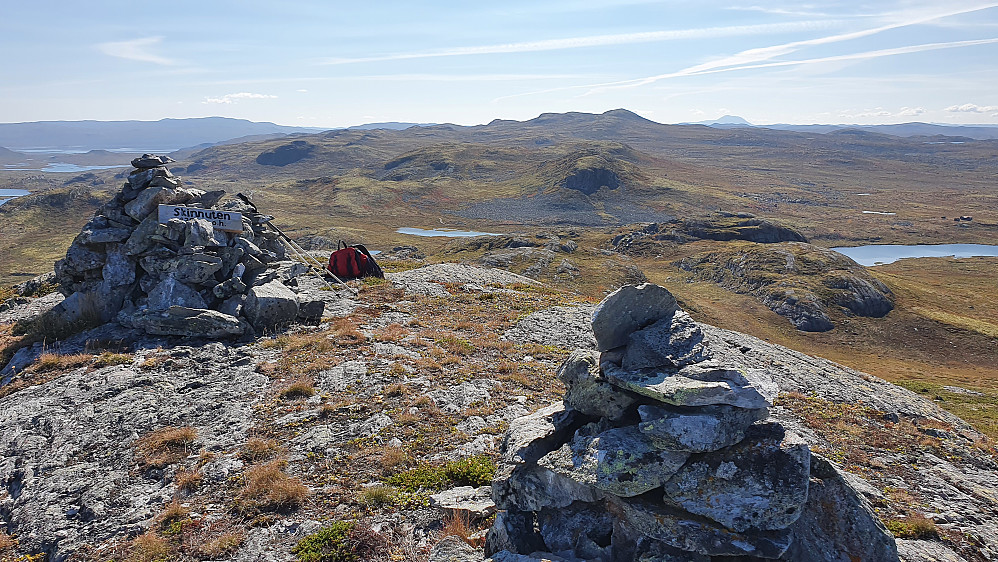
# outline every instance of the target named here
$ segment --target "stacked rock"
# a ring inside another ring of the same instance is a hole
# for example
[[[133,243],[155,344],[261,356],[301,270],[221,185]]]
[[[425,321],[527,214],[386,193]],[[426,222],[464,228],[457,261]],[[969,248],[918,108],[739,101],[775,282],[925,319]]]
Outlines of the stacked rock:
[[[607,561],[687,561],[777,559],[824,560],[816,550],[842,550],[842,539],[801,539],[793,550],[794,536],[820,535],[822,525],[808,509],[809,485],[813,479],[820,488],[820,498],[832,481],[815,480],[812,456],[805,442],[768,417],[778,389],[766,371],[742,367],[734,357],[714,354],[699,325],[677,306],[675,298],[662,287],[648,284],[623,287],[606,298],[593,313],[593,328],[600,351],[576,350],[558,371],[566,387],[564,401],[513,422],[503,442],[493,494],[499,513],[487,540],[487,554],[502,553]],[[874,530],[858,541],[862,560],[897,560],[893,539],[873,517],[862,499],[849,489],[849,515],[860,519]],[[825,472],[837,473],[821,458]]]
[[[323,301],[299,302],[298,296],[284,283],[308,271],[304,265],[285,260],[285,248],[277,232],[265,226],[273,217],[262,215],[249,203],[234,199],[219,204],[226,191],[204,191],[186,187],[165,165],[174,161],[168,157],[146,154],[131,161],[133,168],[120,192],[97,211],[68,249],[65,258],[55,263],[56,278],[66,299],[52,312],[69,321],[96,316],[102,321],[115,320],[153,334],[216,337],[234,336],[271,329],[299,320],[316,320],[323,314]],[[207,211],[188,213],[206,218],[171,218],[161,224],[158,210],[160,204],[180,206]],[[224,231],[215,228],[209,217],[232,217],[241,212],[241,232]]]

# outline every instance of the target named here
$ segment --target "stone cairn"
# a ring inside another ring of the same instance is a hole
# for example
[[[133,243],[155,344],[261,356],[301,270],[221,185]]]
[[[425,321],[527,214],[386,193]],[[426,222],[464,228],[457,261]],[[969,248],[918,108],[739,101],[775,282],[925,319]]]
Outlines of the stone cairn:
[[[577,349],[557,373],[566,386],[564,401],[514,421],[502,443],[500,464],[493,487],[493,498],[499,511],[485,550],[495,560],[554,560],[692,562],[775,559],[809,561],[898,561],[895,543],[867,503],[830,462],[812,453],[801,439],[768,416],[778,389],[767,371],[743,367],[732,353],[710,343],[701,327],[677,306],[675,298],[661,286],[647,284],[623,287],[606,298],[594,312],[592,324],[600,352]]]
[[[229,337],[276,329],[296,321],[318,321],[324,309],[324,301],[301,299],[288,285],[308,270],[305,265],[285,260],[285,248],[277,232],[265,226],[273,217],[260,214],[252,205],[234,198],[221,203],[226,191],[204,191],[187,187],[164,166],[174,160],[167,157],[146,154],[131,161],[133,168],[120,192],[97,211],[68,249],[65,258],[55,262],[56,278],[66,299],[52,312],[71,322],[94,316],[105,322],[111,320],[158,335]],[[203,218],[158,220],[159,204],[179,205],[199,209],[242,213],[242,232],[230,232],[214,229],[212,222]]]

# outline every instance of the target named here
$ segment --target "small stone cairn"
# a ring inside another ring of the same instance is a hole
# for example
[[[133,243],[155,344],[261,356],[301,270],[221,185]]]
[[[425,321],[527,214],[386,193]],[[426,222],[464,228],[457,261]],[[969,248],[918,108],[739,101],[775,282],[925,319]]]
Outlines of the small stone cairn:
[[[867,504],[830,462],[812,453],[801,439],[768,416],[778,389],[767,371],[742,367],[737,357],[714,351],[700,326],[678,307],[675,298],[663,287],[647,284],[623,287],[606,298],[594,312],[592,323],[599,351],[577,350],[563,363],[558,376],[566,385],[564,401],[514,421],[505,437],[492,495],[499,512],[486,542],[486,553],[496,561],[549,559],[554,560],[692,562],[775,559],[809,561],[897,561],[896,543]]]
[[[304,265],[285,260],[285,248],[277,232],[264,226],[272,217],[263,215],[241,200],[231,199],[219,204],[227,192],[190,189],[164,165],[174,161],[168,157],[146,154],[131,161],[133,168],[120,192],[97,211],[68,249],[65,258],[55,262],[56,279],[66,299],[52,312],[71,322],[89,316],[145,330],[149,334],[212,337],[232,337],[275,329],[297,321],[318,321],[324,309],[324,301],[300,299],[288,285],[308,270]],[[203,218],[159,222],[158,206],[164,204],[242,213],[242,232],[227,232],[215,229],[210,221]]]

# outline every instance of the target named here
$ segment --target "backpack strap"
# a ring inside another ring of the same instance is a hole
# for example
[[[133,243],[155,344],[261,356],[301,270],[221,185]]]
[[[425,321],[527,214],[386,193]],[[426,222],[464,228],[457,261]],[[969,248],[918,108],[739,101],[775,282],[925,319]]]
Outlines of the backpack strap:
[[[364,245],[360,244],[356,244],[352,246],[367,257],[367,270],[364,274],[380,278],[384,278],[384,274],[374,258]]]

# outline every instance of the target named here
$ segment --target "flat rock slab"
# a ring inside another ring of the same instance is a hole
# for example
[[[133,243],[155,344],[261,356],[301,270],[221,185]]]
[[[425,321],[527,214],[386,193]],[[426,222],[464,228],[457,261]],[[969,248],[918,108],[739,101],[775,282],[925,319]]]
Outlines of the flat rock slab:
[[[645,283],[637,286],[631,285],[623,286],[606,297],[596,308],[592,317],[592,326],[599,350],[604,351],[626,345],[631,334],[661,319],[672,316],[678,309],[676,298],[665,288],[653,284]]]
[[[492,492],[491,486],[474,487],[470,486],[460,486],[434,494],[430,496],[431,506],[457,511],[465,512],[473,516],[482,518],[487,517],[494,513],[496,506],[491,496]]]
[[[236,317],[221,313],[213,310],[178,306],[172,306],[164,311],[147,310],[133,315],[127,320],[128,325],[145,330],[148,334],[190,337],[220,338],[238,336],[244,334],[245,328]]]
[[[729,406],[705,406],[695,410],[687,409],[666,409],[642,404],[638,409],[642,421],[638,425],[639,430],[646,435],[655,446],[665,449],[670,449],[701,453],[719,450],[739,442],[745,437],[746,430],[754,423],[767,418],[769,414],[768,408],[752,409],[737,408]]]
[[[610,366],[606,368],[604,374],[609,382],[622,388],[667,404],[678,406],[701,406],[725,404],[749,409],[766,408],[771,406],[778,393],[778,388],[766,372],[759,369],[733,369],[701,363],[675,371],[654,370],[632,372]]]
[[[789,531],[758,531],[741,533],[730,530],[704,519],[679,511],[641,501],[616,500],[613,507],[622,514],[624,523],[639,533],[678,549],[713,556],[753,556],[770,559],[779,558],[791,544],[792,536]]]

